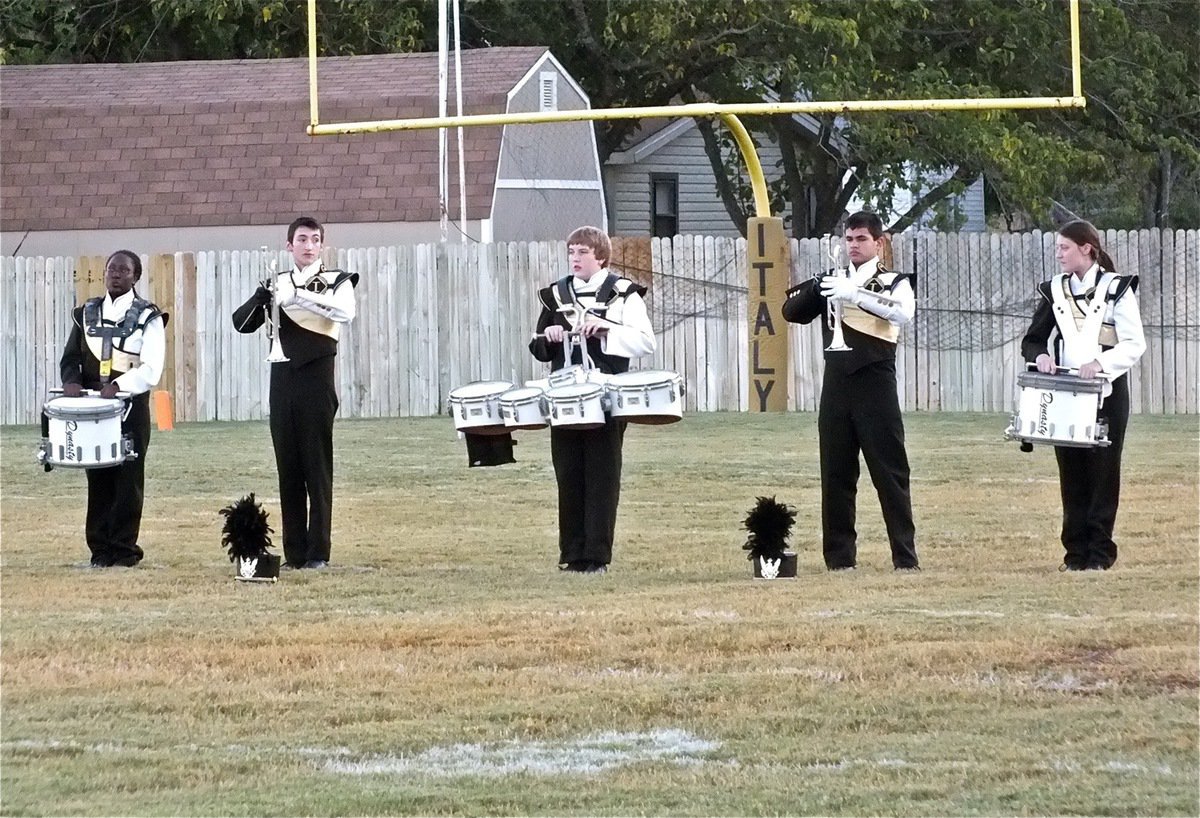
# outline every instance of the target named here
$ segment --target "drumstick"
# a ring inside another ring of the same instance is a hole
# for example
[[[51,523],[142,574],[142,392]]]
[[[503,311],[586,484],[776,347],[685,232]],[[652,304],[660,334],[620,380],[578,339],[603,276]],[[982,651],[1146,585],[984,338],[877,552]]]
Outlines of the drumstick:
[[[563,332],[566,335],[577,336],[581,334],[581,330],[571,330]],[[534,332],[531,337],[535,339],[540,338],[546,338],[545,333],[540,333]]]

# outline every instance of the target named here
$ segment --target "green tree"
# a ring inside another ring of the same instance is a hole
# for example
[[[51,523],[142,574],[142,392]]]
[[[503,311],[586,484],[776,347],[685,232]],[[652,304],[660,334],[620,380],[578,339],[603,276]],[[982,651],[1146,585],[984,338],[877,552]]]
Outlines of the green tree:
[[[308,50],[306,3],[293,0],[23,0],[0,0],[0,62],[22,64],[166,61],[173,60],[242,59],[305,56]],[[413,51],[422,48],[428,21],[436,19],[433,0],[321,0],[317,3],[319,44],[322,55],[343,55]]]

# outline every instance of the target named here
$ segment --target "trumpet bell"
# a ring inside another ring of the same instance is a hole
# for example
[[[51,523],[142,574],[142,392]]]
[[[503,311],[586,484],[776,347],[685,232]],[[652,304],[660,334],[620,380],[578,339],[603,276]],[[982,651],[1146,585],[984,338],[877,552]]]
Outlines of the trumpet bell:
[[[267,362],[272,363],[286,362],[291,359],[283,352],[281,343],[276,336],[272,341],[268,357],[266,359]]]

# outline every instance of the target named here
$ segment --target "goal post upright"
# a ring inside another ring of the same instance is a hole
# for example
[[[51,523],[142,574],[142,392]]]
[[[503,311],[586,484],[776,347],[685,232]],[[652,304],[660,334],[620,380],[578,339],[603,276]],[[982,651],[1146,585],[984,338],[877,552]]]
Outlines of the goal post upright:
[[[780,311],[790,276],[789,244],[780,218],[771,214],[765,178],[753,141],[738,115],[846,114],[877,112],[1065,109],[1087,107],[1082,88],[1079,0],[1068,0],[1072,83],[1071,96],[907,99],[737,103],[695,103],[687,105],[491,114],[330,123],[319,122],[317,80],[316,0],[308,0],[310,119],[307,134],[315,136],[464,127],[628,119],[700,117],[719,118],[728,127],[744,160],[753,192],[755,215],[747,220],[748,263],[749,405],[751,412],[787,411],[787,379],[790,369],[787,329]]]

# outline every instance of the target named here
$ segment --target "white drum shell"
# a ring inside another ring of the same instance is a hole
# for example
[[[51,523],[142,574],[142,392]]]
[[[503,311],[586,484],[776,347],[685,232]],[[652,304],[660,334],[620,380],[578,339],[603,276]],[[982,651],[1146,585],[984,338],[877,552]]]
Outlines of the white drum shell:
[[[73,397],[61,396],[49,400],[43,407],[48,419],[48,437],[49,449],[46,454],[46,462],[53,466],[79,468],[101,468],[119,465],[126,459],[121,423],[125,405],[123,401],[90,396]]]
[[[1076,376],[1025,372],[1018,375],[1017,383],[1020,390],[1017,402],[1017,410],[1007,435],[1011,439],[1061,446],[1090,447],[1108,445],[1107,430],[1098,420],[1098,411],[1102,401],[1103,379],[1082,379]]]
[[[545,399],[543,389],[535,387],[525,387],[510,390],[502,395],[500,399],[501,414],[506,427],[512,429],[538,429],[546,427],[548,423],[546,416]]]
[[[513,388],[513,383],[505,381],[476,381],[450,391],[449,404],[456,430],[483,434],[501,434],[509,431],[504,424],[500,406],[500,399],[503,394]]]
[[[682,378],[675,372],[651,370],[641,370],[608,376],[608,386],[611,404],[610,411],[611,415],[634,423],[661,424],[676,422],[682,419]]]
[[[592,383],[580,383],[553,387],[545,393],[549,416],[550,425],[555,428],[589,429],[602,427],[606,422],[605,414],[606,394],[602,385]]]

